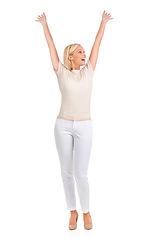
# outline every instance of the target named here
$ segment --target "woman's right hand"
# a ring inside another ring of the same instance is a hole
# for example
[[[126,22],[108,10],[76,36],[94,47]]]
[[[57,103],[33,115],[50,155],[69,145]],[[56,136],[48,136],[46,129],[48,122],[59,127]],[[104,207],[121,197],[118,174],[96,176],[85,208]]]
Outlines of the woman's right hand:
[[[47,20],[46,21],[46,16],[44,12],[42,12],[44,13],[40,15],[42,16],[38,15],[37,19],[38,17],[38,20],[34,20],[40,22],[43,26],[44,22],[45,24]]]

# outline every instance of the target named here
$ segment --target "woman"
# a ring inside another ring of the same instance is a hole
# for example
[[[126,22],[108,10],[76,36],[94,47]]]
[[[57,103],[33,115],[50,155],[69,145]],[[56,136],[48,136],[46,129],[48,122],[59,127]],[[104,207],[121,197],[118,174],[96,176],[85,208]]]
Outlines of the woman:
[[[67,207],[71,214],[69,222],[69,229],[72,230],[77,228],[77,224],[78,214],[76,209],[75,188],[75,180],[77,188],[82,211],[83,212],[84,228],[88,230],[93,228],[90,212],[89,203],[89,186],[87,174],[91,149],[92,143],[92,122],[90,114],[90,102],[92,87],[92,82],[100,45],[104,33],[105,27],[107,22],[112,19],[110,13],[103,11],[101,23],[92,48],[88,62],[85,64],[86,55],[83,47],[79,44],[72,44],[66,47],[64,51],[64,57],[63,55],[64,64],[60,61],[51,35],[48,26],[45,13],[37,16],[38,20],[35,20],[42,24],[46,40],[49,48],[52,65],[58,80],[59,87],[61,92],[62,98],[60,111],[57,117],[54,128],[55,140],[60,162],[62,178],[67,205]],[[80,71],[80,66],[85,66],[81,69]]]

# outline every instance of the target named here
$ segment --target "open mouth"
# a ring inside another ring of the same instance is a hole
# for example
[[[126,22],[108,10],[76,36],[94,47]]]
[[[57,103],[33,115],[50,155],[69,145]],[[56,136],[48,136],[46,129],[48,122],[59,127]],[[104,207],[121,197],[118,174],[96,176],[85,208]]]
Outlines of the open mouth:
[[[85,61],[84,57],[83,59],[80,60],[84,62],[85,62]]]

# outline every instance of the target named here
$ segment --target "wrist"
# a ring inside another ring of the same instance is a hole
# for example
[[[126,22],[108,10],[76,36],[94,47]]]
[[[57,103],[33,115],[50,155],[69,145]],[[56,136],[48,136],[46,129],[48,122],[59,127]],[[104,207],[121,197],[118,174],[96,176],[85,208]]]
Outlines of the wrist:
[[[42,23],[42,26],[46,26],[47,24],[46,20],[45,22]]]
[[[101,22],[104,26],[107,22],[107,21],[102,19]]]

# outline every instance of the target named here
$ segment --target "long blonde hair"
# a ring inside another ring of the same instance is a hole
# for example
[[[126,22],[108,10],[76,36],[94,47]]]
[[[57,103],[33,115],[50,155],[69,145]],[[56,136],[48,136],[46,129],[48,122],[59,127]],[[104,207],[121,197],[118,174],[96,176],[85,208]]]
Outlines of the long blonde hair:
[[[71,44],[67,46],[64,50],[63,57],[63,61],[67,68],[71,71],[72,68],[70,60],[69,61],[68,56],[73,54],[73,51],[81,44],[76,43],[75,44]]]

